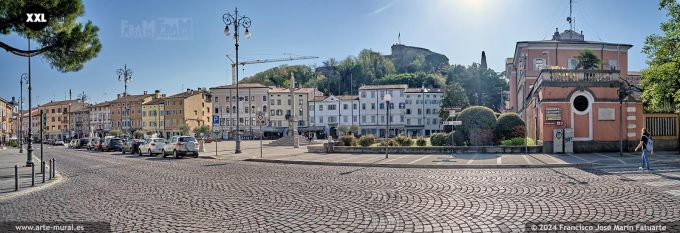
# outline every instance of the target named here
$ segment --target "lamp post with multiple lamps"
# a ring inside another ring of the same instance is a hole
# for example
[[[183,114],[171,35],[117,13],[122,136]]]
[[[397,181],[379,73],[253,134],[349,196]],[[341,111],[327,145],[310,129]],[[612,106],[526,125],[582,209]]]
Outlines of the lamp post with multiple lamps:
[[[28,74],[24,72],[21,76],[20,81],[20,88],[19,109],[19,128],[18,135],[20,135],[16,138],[19,140],[19,146],[20,150],[19,153],[23,153],[23,138],[24,140],[23,133],[23,119],[22,115],[23,111],[23,96],[24,80],[28,85]],[[30,109],[29,112],[29,118],[31,117],[30,114]]]
[[[225,36],[230,37],[230,30],[229,25],[233,26],[234,31],[235,59],[235,64],[238,65],[239,58],[238,54],[239,48],[239,27],[244,27],[245,30],[244,34],[247,40],[251,37],[251,33],[249,30],[251,23],[250,18],[245,16],[238,16],[238,9],[236,8],[233,15],[230,13],[225,13],[222,17],[223,22],[226,24],[224,31]],[[241,140],[240,135],[240,118],[239,114],[240,110],[239,104],[240,100],[239,92],[238,75],[238,69],[233,69],[233,72],[235,72],[235,76],[236,92],[238,97],[236,103],[236,115],[237,121],[236,128],[235,149],[235,153],[241,153],[241,149],[240,144]]]
[[[124,84],[124,92],[125,108],[124,110],[121,106],[121,124],[124,122],[123,119],[123,115],[127,115],[128,119],[127,124],[129,124],[129,108],[127,100],[127,89],[128,83],[130,83],[132,79],[132,72],[125,64],[124,67],[117,70],[118,80],[123,82]],[[125,126],[121,125],[121,129],[122,128],[125,127],[126,131],[123,132],[126,133],[129,137],[129,132],[127,132],[128,129],[129,131],[129,126]]]
[[[387,124],[386,125],[385,144],[385,149],[386,155],[385,153],[385,158],[388,158],[389,152],[388,154],[389,142],[389,134],[390,114],[389,109],[390,111],[390,102],[392,99],[391,95],[389,94],[385,94],[383,98],[383,99],[386,103],[386,120]]]

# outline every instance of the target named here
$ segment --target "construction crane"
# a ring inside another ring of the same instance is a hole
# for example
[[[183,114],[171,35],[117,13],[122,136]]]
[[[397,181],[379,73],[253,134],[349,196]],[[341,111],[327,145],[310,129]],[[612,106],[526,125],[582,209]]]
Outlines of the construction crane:
[[[315,59],[320,57],[312,56],[290,56],[286,58],[266,59],[262,59],[247,61],[239,62],[238,65],[244,66],[245,65],[252,64],[267,63],[274,62],[289,61],[298,60]],[[235,84],[237,80],[236,81],[237,64],[230,58],[228,54],[227,57],[232,61],[231,65],[232,71],[232,84]]]

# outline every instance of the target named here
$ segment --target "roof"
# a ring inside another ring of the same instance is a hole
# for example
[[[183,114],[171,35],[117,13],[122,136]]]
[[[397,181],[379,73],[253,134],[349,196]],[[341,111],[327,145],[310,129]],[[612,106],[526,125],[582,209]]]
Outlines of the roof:
[[[371,90],[390,89],[404,89],[408,88],[408,85],[406,84],[398,84],[394,85],[365,85],[360,87],[359,90]]]
[[[89,108],[87,107],[83,108],[82,108],[75,110],[74,110],[69,113],[78,113],[89,112]]]
[[[153,100],[142,105],[155,105],[164,104],[165,100],[165,98],[160,98]]]
[[[95,104],[88,107],[91,108],[102,107],[111,105],[111,101],[107,101],[97,104]]]
[[[359,96],[357,95],[344,95],[336,96],[330,95],[332,96],[317,96],[310,100],[312,102],[320,102],[324,101],[329,98],[333,97],[342,100],[359,100]]]
[[[8,105],[12,105],[11,101],[8,101],[3,98],[0,97],[0,102],[3,102]]]
[[[242,88],[270,88],[270,87],[262,85],[263,84],[257,83],[242,83],[238,85],[239,89]],[[235,89],[237,85],[233,84],[229,84],[231,85],[226,85],[209,88],[212,89]]]
[[[42,105],[38,106],[41,107],[57,106],[60,105],[67,105],[71,103],[75,103],[81,101],[79,100],[66,100],[62,101],[51,101]]]
[[[429,93],[441,93],[443,92],[441,88],[425,88],[426,91],[424,92]],[[423,92],[423,89],[421,88],[407,88],[405,92],[408,93],[419,93]]]
[[[312,93],[316,91],[319,95],[323,95],[323,93],[322,92],[317,90],[314,88],[296,88],[294,92],[295,93]],[[284,88],[274,87],[269,90],[269,93],[290,93],[290,89],[288,88]]]
[[[641,76],[641,72],[637,71],[628,71],[627,75],[630,76]]]
[[[171,96],[165,98],[171,99],[169,98],[182,98],[182,99],[190,97],[195,95],[202,94],[210,94],[206,91],[200,90],[188,90]]]
[[[143,100],[143,99],[154,95],[154,94],[142,94],[138,95],[132,95],[122,96],[110,102],[113,103],[118,103],[122,102],[129,101],[133,102]]]

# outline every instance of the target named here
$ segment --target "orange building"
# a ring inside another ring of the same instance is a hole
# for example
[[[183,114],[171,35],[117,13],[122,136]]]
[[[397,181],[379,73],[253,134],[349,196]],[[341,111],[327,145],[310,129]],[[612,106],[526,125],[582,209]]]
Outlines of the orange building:
[[[513,58],[506,59],[506,73],[510,86],[510,100],[507,107],[511,111],[518,112],[527,124],[527,135],[542,144],[546,153],[557,152],[585,152],[618,151],[622,139],[624,148],[634,146],[640,136],[639,131],[643,127],[642,104],[635,95],[630,95],[620,103],[619,91],[628,88],[625,82],[628,74],[628,51],[633,45],[584,40],[583,35],[570,29],[560,33],[556,31],[551,40],[517,42]],[[601,60],[597,68],[588,70],[577,69],[578,62],[576,58],[582,50],[589,50]]]

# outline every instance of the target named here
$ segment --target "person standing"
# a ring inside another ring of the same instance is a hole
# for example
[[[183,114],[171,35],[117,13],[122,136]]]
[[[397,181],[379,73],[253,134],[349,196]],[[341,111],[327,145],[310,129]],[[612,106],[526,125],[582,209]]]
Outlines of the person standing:
[[[641,131],[641,137],[640,141],[638,145],[635,149],[636,153],[639,149],[642,149],[642,166],[638,169],[644,172],[645,170],[650,171],[651,171],[651,169],[649,165],[649,160],[648,158],[650,154],[653,154],[653,141],[649,132],[645,127]]]

